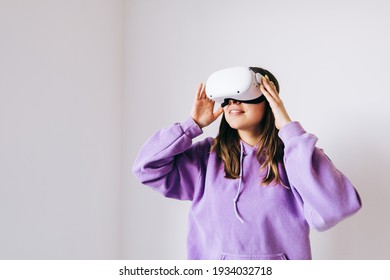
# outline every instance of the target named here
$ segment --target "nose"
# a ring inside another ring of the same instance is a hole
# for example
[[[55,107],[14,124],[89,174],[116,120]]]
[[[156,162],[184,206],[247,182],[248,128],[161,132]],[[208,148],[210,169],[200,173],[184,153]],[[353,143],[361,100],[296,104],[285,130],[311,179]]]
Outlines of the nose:
[[[229,105],[236,104],[240,104],[242,103],[238,101],[233,99],[230,99],[229,101]]]

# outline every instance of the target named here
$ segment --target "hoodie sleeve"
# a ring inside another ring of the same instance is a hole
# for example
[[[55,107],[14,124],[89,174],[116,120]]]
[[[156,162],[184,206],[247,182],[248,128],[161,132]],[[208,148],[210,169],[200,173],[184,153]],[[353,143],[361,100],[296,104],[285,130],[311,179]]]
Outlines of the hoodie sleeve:
[[[333,164],[323,151],[315,146],[318,139],[315,135],[307,133],[298,122],[291,122],[284,127],[279,132],[279,136],[282,140],[285,146],[284,153],[284,162],[290,185],[294,192],[298,193],[303,202],[304,214],[309,224],[314,228],[320,231],[326,230],[332,227],[342,220],[358,211],[361,207],[361,203],[359,195],[351,183]]]
[[[142,183],[151,187],[163,195],[167,197],[183,200],[190,200],[193,198],[194,188],[198,178],[200,169],[199,156],[199,145],[192,145],[192,139],[201,134],[203,130],[190,118],[181,123],[177,123],[167,128],[161,130],[148,139],[139,152],[133,166],[133,173]]]

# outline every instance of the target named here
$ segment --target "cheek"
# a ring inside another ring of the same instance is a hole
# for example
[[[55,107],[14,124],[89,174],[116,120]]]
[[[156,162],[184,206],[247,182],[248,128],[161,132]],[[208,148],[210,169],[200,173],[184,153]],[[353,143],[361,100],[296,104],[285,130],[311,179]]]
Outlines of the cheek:
[[[265,116],[265,112],[264,108],[259,108],[255,110],[251,110],[248,116],[251,120],[252,123],[256,123],[257,124],[261,123]]]
[[[231,117],[226,113],[225,114],[225,120],[229,123],[227,124],[231,125],[231,121],[232,121]]]
[[[233,117],[229,116],[226,112],[225,115],[225,119],[227,123],[228,123],[230,127],[234,129],[238,129],[242,124],[243,120],[244,122],[245,120],[241,118]]]
[[[258,110],[260,111],[255,112],[255,114],[254,118],[258,120],[259,121],[260,121],[264,118],[265,112],[262,110]]]

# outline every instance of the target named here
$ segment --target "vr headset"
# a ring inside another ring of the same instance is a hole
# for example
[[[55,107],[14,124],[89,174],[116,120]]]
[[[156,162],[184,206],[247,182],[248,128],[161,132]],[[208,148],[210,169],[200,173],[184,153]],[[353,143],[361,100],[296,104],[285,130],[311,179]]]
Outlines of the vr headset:
[[[262,102],[266,99],[260,90],[260,87],[262,75],[250,67],[230,67],[212,73],[207,80],[206,85],[206,93],[209,98],[221,104],[222,107],[228,105],[230,100],[233,100],[244,103],[256,104]]]

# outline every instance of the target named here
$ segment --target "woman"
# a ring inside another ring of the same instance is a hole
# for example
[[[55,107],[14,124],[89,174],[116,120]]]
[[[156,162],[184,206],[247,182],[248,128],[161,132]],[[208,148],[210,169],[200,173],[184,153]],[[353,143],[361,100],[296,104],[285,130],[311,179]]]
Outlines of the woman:
[[[199,84],[190,118],[181,123],[177,123],[156,133],[144,144],[135,161],[133,171],[139,180],[167,197],[183,200],[190,200],[192,205],[189,215],[189,224],[187,246],[189,259],[311,259],[311,252],[309,234],[310,227],[322,231],[330,228],[343,219],[357,212],[361,207],[359,196],[349,180],[337,169],[323,152],[315,146],[317,139],[314,135],[307,133],[298,122],[291,120],[278,94],[279,86],[275,77],[267,70],[260,68],[250,68],[262,75],[260,89],[266,100],[257,104],[243,103],[233,99],[225,101],[225,106],[214,111],[214,101],[207,99],[205,86]],[[219,133],[216,138],[208,138],[193,144],[192,139],[200,135],[203,128],[215,121],[223,113]]]

